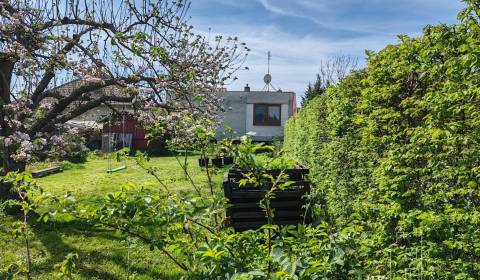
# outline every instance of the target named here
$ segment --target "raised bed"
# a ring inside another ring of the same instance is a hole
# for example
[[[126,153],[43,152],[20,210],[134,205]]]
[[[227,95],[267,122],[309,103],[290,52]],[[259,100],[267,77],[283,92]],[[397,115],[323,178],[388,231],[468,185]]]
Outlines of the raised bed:
[[[52,167],[40,170],[34,171],[31,172],[33,178],[38,178],[47,176],[51,174],[62,172],[62,169],[58,166],[54,166]]]
[[[227,208],[227,218],[229,223],[237,231],[242,231],[250,229],[256,229],[267,223],[265,212],[258,203],[262,200],[270,186],[257,187],[253,186],[248,186],[240,187],[238,183],[244,176],[242,171],[236,168],[232,168],[225,174],[223,184],[225,197],[229,200],[231,207]],[[275,191],[275,197],[271,202],[274,212],[274,223],[280,225],[295,225],[307,223],[311,223],[311,214],[305,207],[307,203],[305,196],[310,192],[310,182],[306,179],[305,175],[309,173],[308,169],[301,165],[297,165],[292,169],[288,169],[284,171],[288,176],[290,181],[295,183],[286,190]],[[269,175],[277,176],[280,174],[280,170],[268,170]]]

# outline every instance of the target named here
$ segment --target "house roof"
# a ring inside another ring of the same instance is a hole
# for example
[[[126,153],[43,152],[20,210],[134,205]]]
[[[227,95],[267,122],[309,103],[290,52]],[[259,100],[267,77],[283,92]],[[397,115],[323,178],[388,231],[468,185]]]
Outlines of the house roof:
[[[251,94],[264,94],[271,95],[269,94],[275,95],[273,94],[281,95],[294,94],[294,92],[292,91],[223,91],[220,93],[236,94],[240,93]]]
[[[224,95],[225,100],[232,100],[241,101],[245,103],[268,103],[287,104],[292,102],[295,98],[295,93],[290,91],[275,92],[255,91],[245,92],[247,91],[228,91],[224,92],[217,93],[220,95]]]
[[[76,79],[63,84],[58,86],[51,89],[51,91],[56,91],[61,97],[66,97],[72,93],[75,89],[88,83],[85,79]],[[91,92],[88,94],[92,94],[92,97],[105,95],[107,94],[112,96],[121,97],[127,97],[128,95],[122,87],[115,85],[111,85]],[[108,102],[111,104],[129,105],[132,102]],[[44,99],[44,102],[49,103],[54,102],[55,98],[50,97]]]
[[[72,120],[67,121],[67,124],[74,128],[91,129],[101,129],[103,128],[103,124],[99,122],[95,121],[86,121],[74,119]]]

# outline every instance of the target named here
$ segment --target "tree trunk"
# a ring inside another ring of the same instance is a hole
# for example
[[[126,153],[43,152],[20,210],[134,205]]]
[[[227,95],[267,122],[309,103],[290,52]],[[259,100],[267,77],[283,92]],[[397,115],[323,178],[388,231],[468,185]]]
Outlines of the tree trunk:
[[[22,161],[17,161],[13,160],[11,156],[13,153],[9,148],[5,148],[3,152],[3,158],[2,171],[0,174],[0,176],[5,176],[8,172],[12,172],[16,171],[21,172],[25,171],[26,167],[26,162]],[[0,181],[0,201],[7,199],[18,199],[17,195],[10,192],[12,184]]]
[[[4,106],[11,103],[11,83],[13,71],[15,64],[15,60],[0,52],[0,129],[0,137],[7,137],[13,133],[6,120]],[[25,171],[25,163],[17,162],[11,158],[14,151],[10,148],[3,145],[0,154],[2,161],[2,169],[0,173],[0,177],[11,171]],[[14,197],[10,192],[11,184],[0,182],[0,201],[4,199]]]

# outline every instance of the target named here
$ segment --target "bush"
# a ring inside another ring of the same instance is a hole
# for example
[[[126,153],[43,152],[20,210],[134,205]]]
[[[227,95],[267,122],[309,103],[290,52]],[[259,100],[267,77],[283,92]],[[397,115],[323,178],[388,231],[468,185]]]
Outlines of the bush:
[[[363,279],[364,273],[356,257],[358,247],[354,239],[362,229],[354,225],[339,233],[333,233],[332,228],[325,224],[321,224],[316,227],[301,225],[297,227],[292,226],[284,227],[280,229],[274,226],[275,237],[272,243],[273,250],[270,255],[266,249],[265,239],[267,234],[267,225],[263,230],[250,231],[234,234],[225,232],[218,238],[200,246],[194,254],[202,261],[203,265],[196,267],[190,271],[187,279],[308,279]],[[271,271],[268,275],[269,266]]]
[[[480,54],[477,49],[480,42],[480,25],[475,5],[471,5],[459,15],[463,22],[453,26],[442,25],[426,27],[421,38],[400,37],[400,44],[389,46],[377,53],[368,52],[368,65],[363,71],[355,73],[308,104],[298,115],[287,122],[285,133],[285,146],[287,153],[299,161],[307,163],[312,171],[318,205],[315,210],[317,217],[339,227],[347,226],[353,219],[359,219],[366,230],[358,242],[364,246],[358,252],[370,274],[385,275],[393,258],[394,271],[422,268],[423,275],[439,279],[478,279],[480,275],[480,204],[478,198],[478,187],[480,175],[480,75]],[[424,253],[421,260],[413,255],[415,251]]]
[[[82,163],[86,162],[88,155],[90,150],[86,147],[84,139],[80,136],[75,134],[69,134],[64,137],[65,141],[64,150],[60,155],[59,160],[65,161],[69,161],[73,163]]]

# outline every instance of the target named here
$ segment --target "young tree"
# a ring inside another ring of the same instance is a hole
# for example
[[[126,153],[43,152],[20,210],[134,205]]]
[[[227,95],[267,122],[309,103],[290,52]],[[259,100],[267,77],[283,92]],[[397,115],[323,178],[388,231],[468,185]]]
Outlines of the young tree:
[[[123,1],[99,0],[0,0],[0,141],[3,173],[24,170],[27,162],[34,154],[48,151],[49,146],[62,144],[61,134],[66,122],[100,105],[115,102],[134,102],[150,120],[160,112],[152,113],[152,107],[162,108],[162,113],[188,111],[195,114],[214,114],[219,108],[218,98],[213,94],[216,87],[221,86],[241,67],[248,49],[235,38],[216,37],[213,41],[193,33],[193,27],[188,24],[187,15],[189,4],[188,0],[127,0]],[[75,84],[68,91],[62,90],[57,86],[67,82]],[[112,94],[111,87],[121,87],[121,94]],[[0,198],[7,188],[0,185]]]
[[[337,83],[352,72],[356,70],[358,66],[358,60],[353,57],[345,55],[336,55],[321,61],[320,64],[319,72],[316,76],[316,80],[313,85],[310,82],[305,93],[305,94],[302,98],[302,107],[304,106],[312,99],[323,94],[330,85],[338,84]]]

